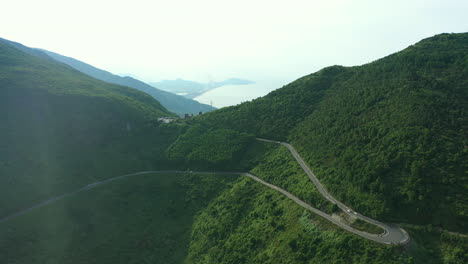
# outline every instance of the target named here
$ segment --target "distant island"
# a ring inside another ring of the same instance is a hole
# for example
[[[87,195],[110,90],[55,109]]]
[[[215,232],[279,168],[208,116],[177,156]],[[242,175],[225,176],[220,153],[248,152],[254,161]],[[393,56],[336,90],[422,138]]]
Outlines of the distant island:
[[[208,91],[222,86],[229,85],[243,85],[254,84],[255,82],[248,80],[237,78],[232,78],[219,82],[200,83],[195,81],[185,80],[179,78],[175,80],[163,80],[159,82],[150,82],[149,84],[156,88],[166,91],[192,99]]]

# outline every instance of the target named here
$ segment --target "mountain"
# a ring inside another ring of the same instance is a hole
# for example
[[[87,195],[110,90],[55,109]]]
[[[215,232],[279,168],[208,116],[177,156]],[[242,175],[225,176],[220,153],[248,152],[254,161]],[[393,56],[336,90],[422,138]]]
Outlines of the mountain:
[[[222,109],[200,118],[204,124],[253,134],[257,136],[291,142],[314,168],[331,191],[347,202],[358,205],[355,209],[368,215],[379,218],[437,225],[456,230],[468,230],[468,206],[465,195],[467,188],[468,154],[467,150],[468,110],[468,34],[444,34],[426,39],[402,51],[363,66],[350,67],[332,66],[298,80],[259,99],[236,106]]]
[[[187,98],[194,98],[208,91],[222,86],[229,85],[243,85],[252,84],[255,82],[248,80],[236,78],[231,78],[220,82],[216,82],[202,83],[180,79],[172,80],[165,80],[158,82],[148,83],[153,86],[169,92],[181,95]]]
[[[182,116],[186,113],[198,114],[200,112],[207,112],[216,109],[206,104],[202,104],[194,100],[188,99],[153,87],[143,82],[131,77],[122,77],[97,68],[73,58],[68,57],[46,50],[41,50],[55,60],[66,64],[81,72],[100,80],[111,83],[130,87],[144,92],[150,95],[161,103],[165,107],[169,110],[181,116]]]
[[[34,55],[28,54],[31,50],[17,43],[0,40],[0,190],[0,215],[4,216],[39,201],[96,180],[129,172],[162,166],[163,152],[178,133],[178,128],[161,125],[157,119],[162,116],[175,116],[148,94],[134,89],[97,80],[66,65],[52,60],[44,53],[34,50]]]
[[[75,194],[0,224],[0,255],[11,263],[215,263],[219,264],[238,263],[393,263],[397,264],[467,263],[468,239],[466,232],[467,193],[468,69],[468,33],[438,35],[421,41],[399,52],[365,65],[353,67],[331,66],[304,77],[259,99],[169,124],[159,124],[154,120],[165,112],[149,96],[127,88],[100,82],[49,59],[26,54],[17,49],[0,46],[0,87],[13,87],[0,94],[1,147],[0,196],[4,214],[54,195],[109,177],[144,170],[184,170],[184,175],[143,174],[128,177]],[[344,216],[319,193],[285,145],[260,141],[256,137],[290,142],[329,192],[359,213],[405,228],[412,240],[404,245],[379,244],[341,229],[300,206],[284,195],[247,177],[242,176],[221,180],[228,175],[219,171],[246,171],[287,190],[312,206],[338,218]],[[212,171],[198,178],[196,171]]]
[[[237,78],[230,78],[220,82],[212,82],[212,84],[216,86],[231,85],[244,85],[256,83],[254,82],[249,80]]]
[[[199,137],[190,129],[192,144],[211,131],[229,130],[264,138],[289,142],[293,145],[330,192],[358,212],[385,222],[399,223],[406,228],[413,240],[405,253],[412,261],[401,255],[400,263],[465,263],[468,259],[466,252],[468,243],[465,235],[468,228],[468,201],[466,197],[468,186],[468,33],[438,35],[421,41],[399,52],[365,65],[352,67],[332,66],[301,78],[261,98],[235,106],[221,109],[189,121],[200,128]],[[199,222],[195,222],[189,259],[196,263],[276,263],[302,263],[336,261],[363,263],[392,263],[390,257],[398,254],[386,252],[372,253],[380,256],[373,259],[362,259],[353,254],[347,255],[345,248],[357,248],[368,247],[360,243],[359,247],[330,240],[345,238],[335,233],[327,233],[317,219],[312,217],[313,224],[309,223],[310,216],[300,218],[300,211],[294,214],[280,199],[267,205],[259,201],[271,201],[272,197],[256,191],[248,192],[247,182],[223,196],[200,216]],[[280,182],[299,197],[304,190],[304,183],[292,168],[285,151],[269,150],[252,170],[254,174],[260,175],[272,182]],[[216,208],[237,208],[221,220],[216,218]],[[178,145],[178,140],[168,150],[172,156],[177,156]],[[328,243],[335,243],[333,247],[341,250],[330,250]],[[307,201],[314,194],[302,194]],[[191,167],[198,164],[186,158]],[[320,203],[310,199],[312,204],[319,207]],[[302,224],[290,224],[299,218]],[[341,260],[332,258],[341,253]],[[278,213],[267,214],[263,215],[267,210]],[[295,218],[286,218],[293,213]],[[272,227],[268,232],[264,226]],[[254,211],[243,210],[247,207]]]

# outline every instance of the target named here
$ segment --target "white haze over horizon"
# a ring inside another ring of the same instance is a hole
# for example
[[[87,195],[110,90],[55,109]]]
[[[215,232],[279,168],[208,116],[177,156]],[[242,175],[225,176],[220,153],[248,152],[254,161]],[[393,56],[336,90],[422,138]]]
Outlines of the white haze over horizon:
[[[387,1],[365,0],[290,0],[286,1],[264,0],[240,0],[234,1],[212,0],[182,1],[141,0],[125,1],[114,0],[82,1],[48,0],[36,1],[15,0],[2,2],[2,8],[0,37],[19,42],[27,46],[47,49],[85,62],[116,74],[129,74],[147,82],[179,78],[201,82],[220,81],[227,78],[237,77],[271,85],[270,90],[278,88],[296,79],[331,65],[351,66],[364,64],[398,51],[420,40],[441,33],[468,32],[468,0],[401,0]]]

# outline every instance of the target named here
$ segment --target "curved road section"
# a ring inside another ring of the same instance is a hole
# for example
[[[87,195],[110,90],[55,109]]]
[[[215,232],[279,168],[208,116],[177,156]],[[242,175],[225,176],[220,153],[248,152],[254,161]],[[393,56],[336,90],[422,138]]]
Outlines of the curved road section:
[[[268,183],[257,177],[249,173],[241,172],[203,172],[181,171],[172,170],[160,171],[146,171],[123,175],[111,178],[101,181],[89,184],[77,190],[45,200],[29,208],[20,211],[14,214],[0,218],[0,224],[25,214],[35,209],[38,209],[54,202],[75,194],[86,191],[111,182],[133,176],[149,174],[189,173],[200,174],[212,173],[229,175],[241,175],[246,176],[268,187],[281,193],[306,209],[320,216],[346,230],[350,232],[373,241],[386,244],[406,244],[409,240],[409,236],[406,231],[397,226],[376,221],[353,211],[348,207],[334,198],[333,196],[328,193],[299,155],[291,145],[287,143],[262,139],[256,139],[266,142],[281,144],[287,147],[322,195],[328,200],[335,204],[345,212],[372,224],[379,226],[384,229],[384,234],[372,234],[358,230],[335,219],[329,215],[311,206],[287,191],[275,185]]]
[[[290,144],[283,142],[269,140],[265,139],[257,138],[257,140],[265,142],[280,144],[288,148],[293,156],[317,188],[320,193],[330,202],[337,205],[342,211],[369,223],[376,225],[384,229],[384,233],[376,235],[361,231],[335,220],[331,216],[311,207],[296,197],[292,198],[292,194],[288,195],[282,191],[281,192],[302,206],[334,223],[351,232],[374,241],[387,244],[406,244],[409,240],[409,234],[403,229],[394,224],[387,224],[374,220],[356,212],[336,199],[329,193],[326,190],[297,152]],[[273,188],[270,183],[269,187],[279,191],[279,187]],[[256,181],[261,180],[257,178]],[[263,182],[261,183],[265,184],[267,183]]]

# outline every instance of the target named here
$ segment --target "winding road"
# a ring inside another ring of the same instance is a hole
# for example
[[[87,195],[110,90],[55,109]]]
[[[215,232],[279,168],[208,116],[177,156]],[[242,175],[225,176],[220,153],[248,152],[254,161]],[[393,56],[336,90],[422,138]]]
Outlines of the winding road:
[[[361,231],[335,219],[331,216],[311,206],[287,191],[275,185],[269,183],[249,173],[243,172],[205,172],[183,171],[172,170],[156,171],[146,171],[118,176],[101,181],[89,184],[77,190],[48,199],[26,209],[24,209],[6,217],[0,218],[0,224],[25,214],[35,209],[38,209],[54,202],[75,194],[86,191],[111,182],[133,176],[149,174],[161,174],[184,173],[203,174],[212,173],[228,175],[237,175],[246,176],[268,187],[281,193],[301,206],[333,223],[342,228],[350,232],[365,238],[379,243],[388,244],[401,245],[407,243],[410,239],[408,233],[397,225],[384,223],[374,220],[355,212],[350,208],[337,200],[330,194],[329,194],[293,147],[287,143],[257,138],[260,141],[279,144],[286,146],[320,192],[326,199],[335,204],[346,213],[365,221],[383,228],[384,233],[380,234],[373,234]]]
[[[410,238],[406,231],[395,224],[387,224],[374,220],[356,212],[336,199],[329,193],[326,190],[294,148],[288,143],[257,138],[257,140],[265,142],[280,144],[288,148],[288,149],[307,175],[317,188],[324,198],[325,198],[332,203],[337,205],[342,211],[346,213],[369,223],[380,227],[384,230],[384,234],[372,234],[358,230],[347,225],[332,218],[329,215],[324,213],[317,209],[311,210],[309,205],[305,206],[302,203],[306,204],[302,201],[291,198],[297,203],[343,228],[353,233],[374,241],[387,244],[404,244],[408,242]]]

